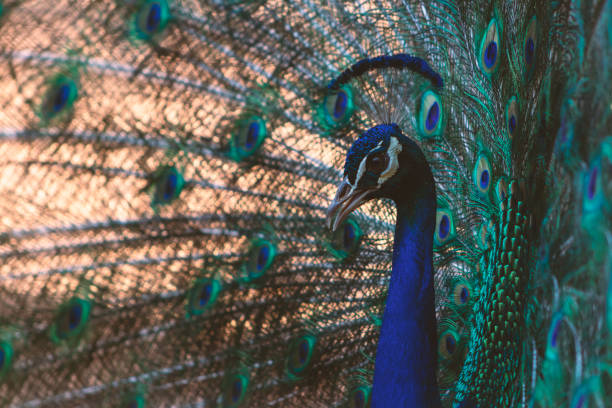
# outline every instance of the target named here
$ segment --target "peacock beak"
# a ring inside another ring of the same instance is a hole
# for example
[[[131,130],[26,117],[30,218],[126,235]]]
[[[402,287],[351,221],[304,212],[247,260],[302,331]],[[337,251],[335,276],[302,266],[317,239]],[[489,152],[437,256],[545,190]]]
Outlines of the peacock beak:
[[[364,203],[374,191],[378,189],[378,187],[366,188],[357,188],[353,189],[351,185],[345,180],[339,185],[336,195],[328,208],[326,222],[329,228],[335,231],[339,225],[343,222],[350,213]]]

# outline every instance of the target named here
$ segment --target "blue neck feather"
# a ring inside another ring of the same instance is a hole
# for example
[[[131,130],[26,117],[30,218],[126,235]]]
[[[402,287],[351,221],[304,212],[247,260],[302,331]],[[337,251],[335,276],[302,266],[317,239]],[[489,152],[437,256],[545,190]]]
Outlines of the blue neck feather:
[[[440,407],[440,399],[436,380],[437,358],[437,336],[435,310],[432,252],[436,208],[435,195],[432,182],[431,191],[420,194],[418,199],[407,202],[395,200],[397,205],[397,218],[393,251],[393,266],[376,358],[372,402],[372,407],[414,407],[433,408]]]

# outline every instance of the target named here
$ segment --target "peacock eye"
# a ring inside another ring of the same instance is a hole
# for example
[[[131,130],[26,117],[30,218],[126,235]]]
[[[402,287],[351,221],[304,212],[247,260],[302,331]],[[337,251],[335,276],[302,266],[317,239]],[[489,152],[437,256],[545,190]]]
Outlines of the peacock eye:
[[[122,408],[144,408],[145,406],[145,399],[144,395],[139,393],[140,394],[133,394],[124,399],[122,404],[121,405]]]
[[[505,113],[506,119],[506,126],[508,134],[511,138],[514,136],[518,123],[518,113],[517,100],[516,96],[512,96],[508,102]]]
[[[235,374],[229,377],[226,381],[224,387],[223,403],[223,407],[236,407],[241,406],[244,401],[246,396],[249,383],[249,379],[246,373],[244,374]]]
[[[78,94],[78,88],[76,82],[71,78],[61,74],[53,79],[43,99],[42,105],[40,109],[40,113],[43,119],[49,120],[65,112],[69,111],[77,98]]]
[[[449,329],[442,334],[439,339],[438,348],[439,355],[444,359],[450,359],[455,353],[457,351],[458,341],[459,340],[458,335],[454,330]]]
[[[200,315],[211,308],[212,308],[215,303],[221,289],[221,284],[218,280],[209,278],[200,278],[193,284],[188,293],[186,309],[188,317]]]
[[[289,353],[287,363],[288,374],[292,377],[299,377],[309,366],[311,362],[316,342],[316,338],[311,335],[305,335],[292,342],[289,348]]]
[[[365,408],[370,406],[370,395],[371,391],[370,387],[365,386],[361,386],[351,391],[349,399],[349,406],[352,408]]]
[[[482,70],[486,75],[490,75],[494,73],[499,65],[500,45],[500,35],[497,21],[494,17],[490,22],[481,40],[479,54],[479,60]]]
[[[244,268],[245,275],[244,278],[248,281],[250,281],[261,278],[273,263],[276,253],[276,246],[271,242],[264,239],[256,239],[251,245]]]
[[[433,91],[429,90],[423,94],[421,101],[418,117],[418,128],[421,135],[426,138],[440,134],[442,129],[443,115],[442,102],[439,96]]]
[[[530,70],[533,65],[535,55],[536,51],[537,29],[537,20],[535,15],[531,20],[528,26],[525,34],[524,47],[524,54],[525,66],[527,70]]]
[[[148,40],[165,29],[170,18],[170,13],[169,6],[166,0],[149,0],[142,3],[137,13],[134,15],[132,25],[132,32],[136,37],[144,40]]]
[[[267,136],[267,129],[265,120],[260,116],[248,114],[237,120],[230,139],[230,155],[234,160],[239,161],[255,154],[262,145]]]
[[[333,234],[330,247],[329,248],[330,252],[339,260],[343,260],[356,253],[359,249],[359,248],[363,234],[362,230],[357,222],[353,217],[347,218]]]
[[[321,124],[326,128],[337,128],[346,124],[350,119],[354,110],[354,105],[352,92],[349,86],[343,86],[336,91],[325,96],[323,103],[317,108],[317,115]]]
[[[54,341],[58,342],[77,335],[84,329],[89,319],[90,303],[84,299],[76,298],[72,298],[72,299],[60,307],[51,330],[51,336]]]
[[[490,163],[485,153],[481,153],[478,158],[474,167],[473,178],[474,184],[479,192],[484,195],[488,194],[491,183],[491,168]]]
[[[146,15],[146,30],[151,33],[156,31],[159,26],[161,19],[161,8],[159,4],[152,4],[148,11]]]
[[[0,341],[0,379],[10,370],[13,353],[13,349],[10,343],[4,341]]]
[[[469,302],[471,295],[471,291],[470,286],[467,282],[463,281],[458,281],[453,288],[453,301],[455,305],[460,307],[465,305]]]
[[[455,234],[455,230],[453,216],[449,209],[443,208],[437,209],[436,220],[436,225],[434,235],[434,241],[437,246],[440,246],[451,240]]]
[[[181,172],[173,166],[171,167],[166,167],[161,170],[155,181],[153,195],[153,205],[162,204],[168,204],[179,197],[184,185],[184,179]]]
[[[243,386],[241,381],[237,380],[236,379],[232,385],[232,402],[237,402],[242,394]]]
[[[372,172],[378,174],[382,173],[386,168],[388,163],[388,158],[385,152],[380,152],[369,156],[367,160],[366,166],[367,170]]]
[[[144,407],[144,403],[143,400],[138,398],[139,397],[134,397],[134,398],[127,401],[123,404],[123,407],[128,408],[140,408]]]
[[[505,201],[508,195],[508,188],[506,179],[503,175],[498,182],[497,182],[495,190],[497,202],[498,204]]]
[[[479,227],[477,233],[477,238],[479,246],[483,249],[487,249],[491,243],[491,235],[492,225],[490,221],[488,222],[484,221]]]

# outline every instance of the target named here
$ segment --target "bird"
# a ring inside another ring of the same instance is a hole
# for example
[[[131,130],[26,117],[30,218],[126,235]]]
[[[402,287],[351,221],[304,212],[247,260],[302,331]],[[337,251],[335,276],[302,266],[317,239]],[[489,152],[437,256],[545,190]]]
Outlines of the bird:
[[[0,8],[0,405],[11,407],[556,407],[609,407],[612,384],[612,54],[612,2],[600,0],[506,1],[434,0],[430,1],[214,0],[2,0]]]

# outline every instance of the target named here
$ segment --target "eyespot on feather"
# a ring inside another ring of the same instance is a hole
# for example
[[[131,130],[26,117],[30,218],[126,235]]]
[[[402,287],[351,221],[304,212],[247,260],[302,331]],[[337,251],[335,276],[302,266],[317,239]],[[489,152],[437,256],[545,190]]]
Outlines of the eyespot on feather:
[[[170,20],[170,8],[167,0],[143,0],[140,4],[135,12],[134,12],[130,21],[130,33],[133,38],[146,41],[154,39],[164,31]]]
[[[353,408],[369,408],[371,403],[371,387],[367,386],[361,386],[351,390],[349,394],[348,401],[348,407]]]
[[[441,208],[437,210],[436,217],[436,225],[434,235],[434,242],[436,246],[440,246],[445,244],[454,238],[455,234],[455,229],[453,216],[450,210],[446,208]]]
[[[292,341],[289,347],[287,358],[286,367],[287,373],[290,378],[296,379],[302,376],[311,364],[316,344],[316,338],[310,334],[306,334]]]
[[[214,307],[216,301],[222,287],[220,281],[214,278],[201,278],[196,280],[190,289],[187,296],[187,302],[186,306],[187,312],[187,317],[196,316],[200,315]]]
[[[490,162],[486,154],[480,153],[476,161],[473,172],[473,181],[476,188],[479,193],[486,196],[489,192],[492,178]]]
[[[328,92],[325,96],[322,103],[316,108],[316,114],[319,122],[324,128],[329,129],[340,128],[349,122],[355,108],[353,92],[350,86],[346,85],[342,85],[339,89]]]
[[[74,297],[59,307],[50,330],[51,339],[56,343],[77,337],[83,332],[89,321],[91,306],[90,301],[78,297]]]
[[[441,99],[438,94],[431,90],[427,90],[422,96],[418,115],[418,129],[421,136],[427,138],[435,136],[441,133],[443,125],[444,113]]]
[[[230,138],[230,147],[229,156],[236,161],[240,161],[254,155],[262,145],[268,134],[265,120],[261,117],[256,115],[245,115],[237,120],[234,130]]]
[[[244,404],[250,382],[248,375],[245,373],[235,373],[227,377],[223,385],[223,408],[236,408]]]
[[[11,342],[5,339],[0,341],[0,380],[4,378],[8,374],[11,369],[12,365],[14,352],[13,347]]]
[[[260,279],[271,267],[275,259],[277,250],[275,245],[271,242],[265,239],[258,238],[251,242],[250,248],[246,256],[246,261],[243,265],[243,274],[242,279],[248,282],[254,281]]]
[[[508,196],[508,186],[507,177],[503,176],[496,182],[495,193],[496,201],[498,205],[505,201]]]
[[[353,255],[358,252],[363,234],[363,232],[355,218],[349,216],[347,219],[342,222],[337,229],[333,232],[329,249],[334,257],[341,261]]]
[[[536,16],[533,16],[530,21],[525,32],[524,40],[523,45],[523,58],[525,66],[525,72],[527,76],[534,70],[537,53],[537,31],[538,25]]]
[[[45,121],[53,120],[64,117],[72,108],[78,96],[78,86],[76,80],[71,76],[63,74],[58,74],[50,79],[39,109],[39,116]]]
[[[505,112],[505,119],[507,135],[511,138],[513,138],[517,132],[517,129],[519,125],[518,120],[518,105],[516,96],[512,96],[509,100],[506,107]]]
[[[500,63],[501,51],[499,25],[496,18],[492,18],[489,23],[487,28],[481,38],[478,54],[479,64],[482,71],[485,75],[490,76],[498,69]]]
[[[182,173],[175,166],[162,166],[156,173],[153,185],[152,194],[152,206],[169,204],[179,197],[185,183]]]

